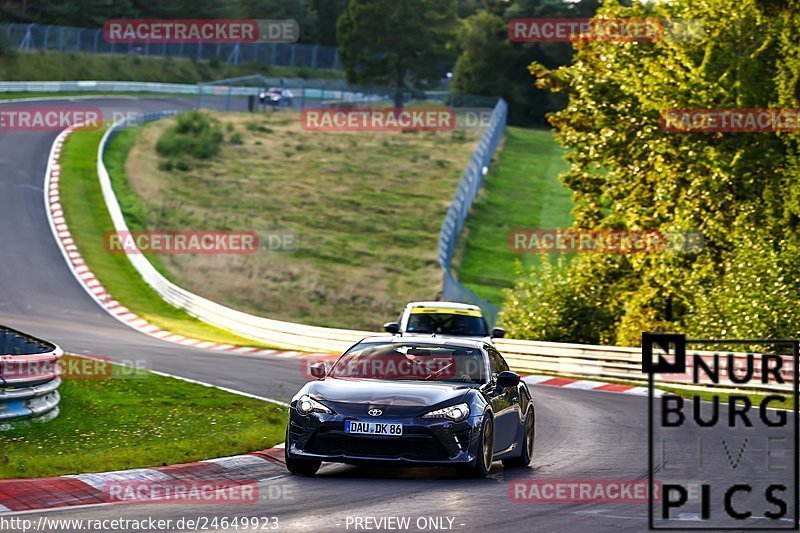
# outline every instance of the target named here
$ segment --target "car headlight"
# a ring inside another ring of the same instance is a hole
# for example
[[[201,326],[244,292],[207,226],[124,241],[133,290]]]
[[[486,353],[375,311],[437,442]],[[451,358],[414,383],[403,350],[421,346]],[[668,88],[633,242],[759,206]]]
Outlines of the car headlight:
[[[333,414],[333,411],[321,403],[307,395],[303,395],[297,402],[296,407],[299,413],[306,415],[314,412],[330,414]]]
[[[439,409],[430,412],[422,416],[422,418],[441,418],[456,422],[464,420],[469,416],[470,412],[469,406],[465,403],[459,404]]]

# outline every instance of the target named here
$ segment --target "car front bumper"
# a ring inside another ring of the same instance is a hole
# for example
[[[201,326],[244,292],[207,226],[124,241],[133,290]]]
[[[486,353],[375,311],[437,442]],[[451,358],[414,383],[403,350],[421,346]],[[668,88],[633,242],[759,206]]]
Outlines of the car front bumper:
[[[381,463],[385,465],[443,465],[466,464],[474,462],[479,445],[480,429],[480,417],[472,416],[461,422],[453,422],[441,419],[405,418],[371,418],[315,413],[301,415],[293,406],[290,411],[289,430],[289,439],[286,444],[288,452],[293,457],[354,464],[369,463]],[[403,424],[403,436],[387,436],[352,434],[345,433],[345,423],[348,419],[371,422],[386,422]]]

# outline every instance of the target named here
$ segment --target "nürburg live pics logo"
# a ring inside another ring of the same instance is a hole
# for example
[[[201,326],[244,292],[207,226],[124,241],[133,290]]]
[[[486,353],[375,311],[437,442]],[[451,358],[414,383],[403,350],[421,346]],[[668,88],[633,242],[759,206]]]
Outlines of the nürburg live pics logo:
[[[779,339],[757,340],[690,340],[679,334],[644,333],[642,339],[642,371],[648,375],[648,471],[651,496],[653,486],[660,486],[661,499],[649,501],[649,529],[654,530],[798,530],[798,383],[796,373],[800,341]]]

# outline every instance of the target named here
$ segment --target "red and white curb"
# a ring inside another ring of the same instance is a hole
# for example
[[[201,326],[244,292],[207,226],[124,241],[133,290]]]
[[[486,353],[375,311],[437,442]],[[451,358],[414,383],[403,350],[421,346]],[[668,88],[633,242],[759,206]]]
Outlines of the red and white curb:
[[[523,376],[523,381],[530,385],[560,387],[570,389],[590,390],[625,394],[637,396],[648,396],[648,391],[647,387],[609,383],[560,377],[537,375]],[[655,389],[654,396],[661,396],[663,391]]]
[[[0,513],[19,512],[83,505],[127,503],[114,498],[107,489],[109,484],[140,484],[149,482],[173,485],[183,484],[201,488],[204,484],[221,483],[228,485],[240,485],[254,483],[286,473],[283,454],[283,444],[269,449],[244,455],[155,468],[143,468],[120,471],[45,478],[0,480]],[[147,503],[138,499],[136,503]]]
[[[44,191],[46,210],[52,232],[73,275],[79,283],[98,304],[115,318],[133,329],[153,337],[187,346],[247,355],[269,355],[285,358],[311,359],[316,360],[333,358],[332,354],[314,354],[305,352],[263,349],[251,347],[217,343],[190,338],[164,330],[135,314],[115,300],[85,263],[75,243],[64,215],[60,199],[59,187],[61,170],[59,160],[64,142],[71,133],[82,126],[73,125],[61,132],[53,143],[48,159],[45,180]]]

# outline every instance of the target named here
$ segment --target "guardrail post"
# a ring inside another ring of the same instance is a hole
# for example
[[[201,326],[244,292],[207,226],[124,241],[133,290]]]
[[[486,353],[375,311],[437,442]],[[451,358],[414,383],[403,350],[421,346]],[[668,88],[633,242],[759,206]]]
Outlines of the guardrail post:
[[[21,50],[29,50],[31,47],[31,41],[32,39],[31,30],[35,24],[30,24],[26,29],[24,36],[20,43],[19,48]]]

